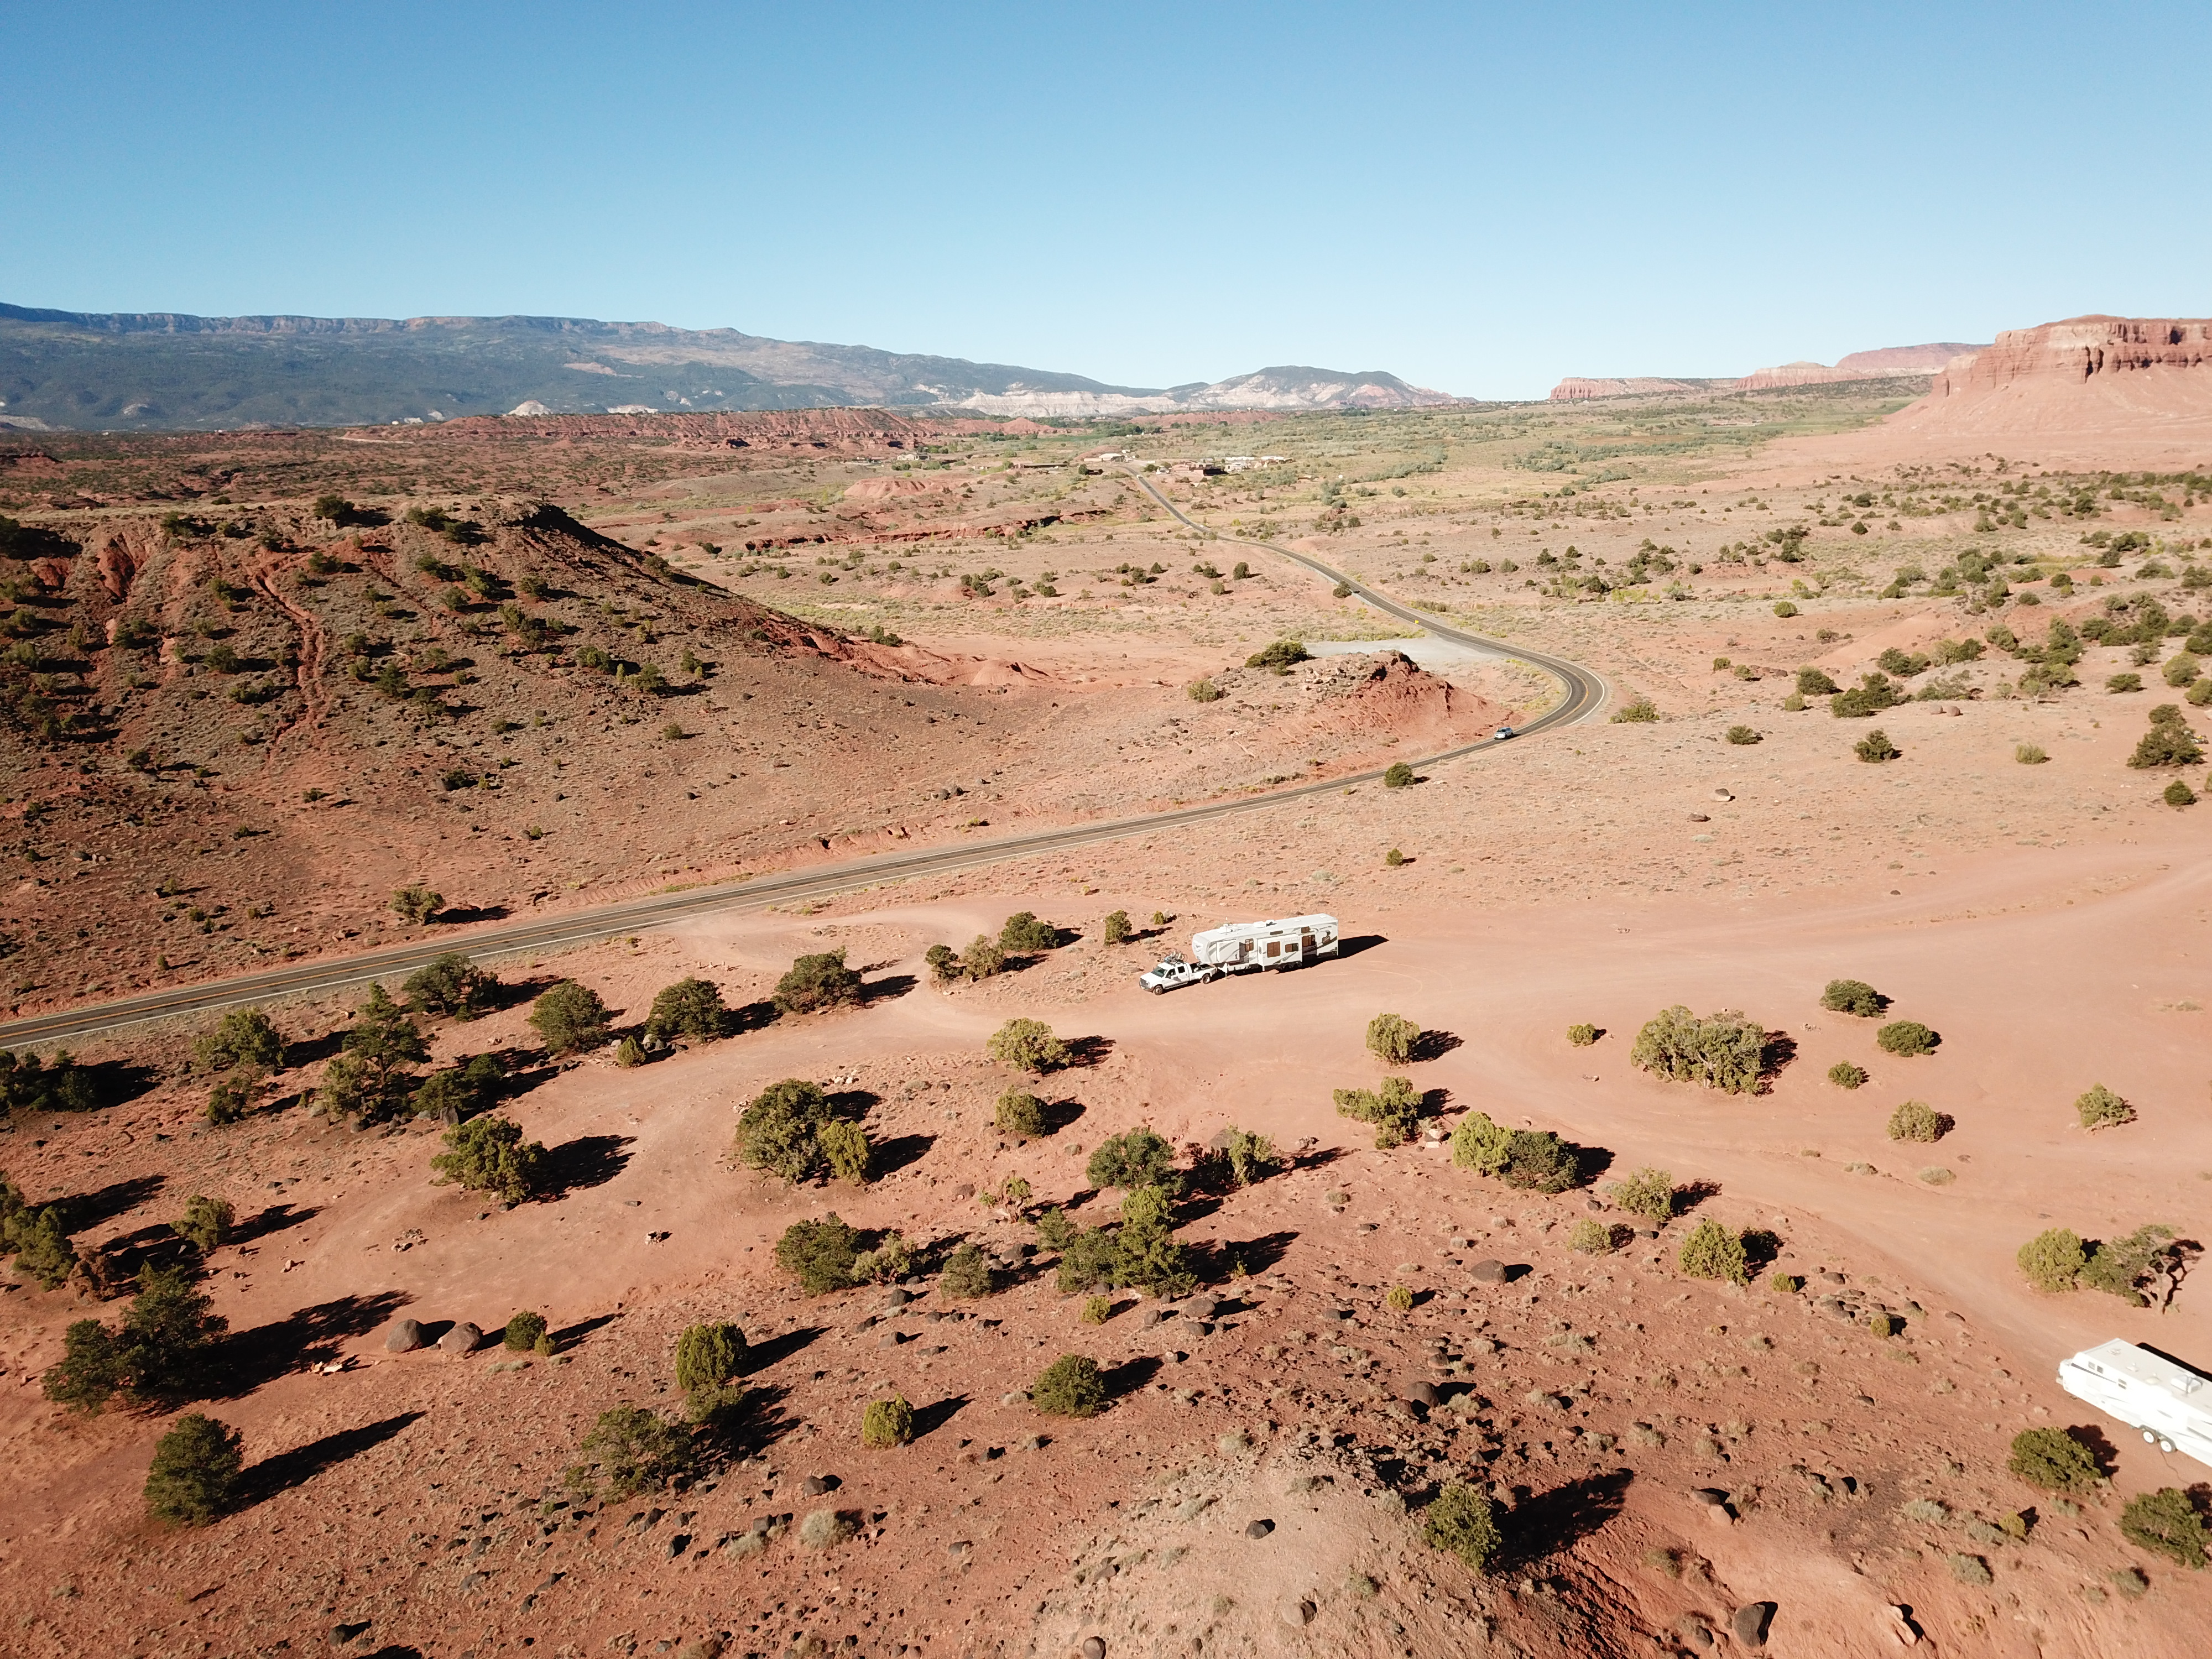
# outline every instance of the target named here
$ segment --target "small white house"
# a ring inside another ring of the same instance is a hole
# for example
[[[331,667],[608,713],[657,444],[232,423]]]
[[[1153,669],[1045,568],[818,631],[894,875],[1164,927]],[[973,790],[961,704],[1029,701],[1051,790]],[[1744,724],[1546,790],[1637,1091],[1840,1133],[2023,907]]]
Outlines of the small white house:
[[[1339,954],[1340,932],[1335,917],[1316,914],[1278,920],[1232,923],[1195,933],[1192,940],[1194,963],[1238,972],[1294,967]]]
[[[2207,1465],[2212,1465],[2212,1380],[2144,1347],[2116,1339],[2075,1355],[2059,1364],[2058,1382],[2067,1391],[2141,1432],[2143,1439],[2168,1452],[2178,1450]]]

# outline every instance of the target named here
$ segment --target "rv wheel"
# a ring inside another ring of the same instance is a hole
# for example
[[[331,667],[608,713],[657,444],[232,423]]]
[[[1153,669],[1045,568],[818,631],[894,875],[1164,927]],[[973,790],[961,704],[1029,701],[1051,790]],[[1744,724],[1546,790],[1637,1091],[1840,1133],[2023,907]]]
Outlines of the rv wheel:
[[[2142,1433],[2142,1438],[2148,1443],[2155,1443],[2157,1439],[2156,1435],[2152,1431],[2145,1430]]]
[[[2163,1453],[2172,1454],[2175,1449],[2172,1443],[2161,1438],[2158,1443],[2160,1450]]]

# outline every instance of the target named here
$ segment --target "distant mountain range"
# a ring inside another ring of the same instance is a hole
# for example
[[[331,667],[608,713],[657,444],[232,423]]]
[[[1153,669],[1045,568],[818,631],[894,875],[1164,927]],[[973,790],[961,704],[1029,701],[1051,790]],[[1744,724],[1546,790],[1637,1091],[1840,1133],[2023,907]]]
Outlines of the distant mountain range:
[[[755,410],[854,405],[952,409],[1012,416],[1107,416],[1176,410],[1405,408],[1455,401],[1385,374],[1279,366],[1223,381],[1155,389],[1110,386],[1077,375],[852,346],[775,340],[737,331],[561,318],[326,319],[294,316],[205,318],[178,313],[83,313],[0,305],[0,426],[27,429],[157,430],[378,424],[508,413]]]
[[[1808,360],[1756,370],[1747,376],[1720,378],[1598,378],[1569,377],[1561,380],[1548,395],[1553,401],[1579,401],[1625,396],[1771,388],[1905,376],[1932,375],[1944,369],[1954,357],[1982,350],[1982,345],[1941,341],[1910,346],[1882,348],[1845,355],[1833,368]]]

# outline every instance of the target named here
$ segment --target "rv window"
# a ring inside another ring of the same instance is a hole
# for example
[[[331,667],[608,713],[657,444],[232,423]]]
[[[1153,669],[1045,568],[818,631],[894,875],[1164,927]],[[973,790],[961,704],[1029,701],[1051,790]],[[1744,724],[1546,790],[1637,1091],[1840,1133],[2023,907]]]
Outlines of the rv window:
[[[1279,954],[1280,947],[1279,942],[1270,940],[1267,945],[1267,953],[1270,957],[1276,957]]]

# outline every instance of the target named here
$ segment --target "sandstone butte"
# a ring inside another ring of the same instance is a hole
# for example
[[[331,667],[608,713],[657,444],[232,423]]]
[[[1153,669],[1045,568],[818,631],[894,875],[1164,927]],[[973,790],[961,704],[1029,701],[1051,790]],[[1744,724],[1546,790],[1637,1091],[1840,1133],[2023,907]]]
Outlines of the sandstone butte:
[[[1553,402],[1571,402],[1624,396],[1763,389],[1897,376],[1935,374],[1961,355],[1983,349],[1967,343],[1938,342],[1864,350],[1846,355],[1832,367],[1806,360],[1758,369],[1745,377],[1709,379],[1648,377],[1605,378],[1569,377],[1563,379],[1548,395]]]

